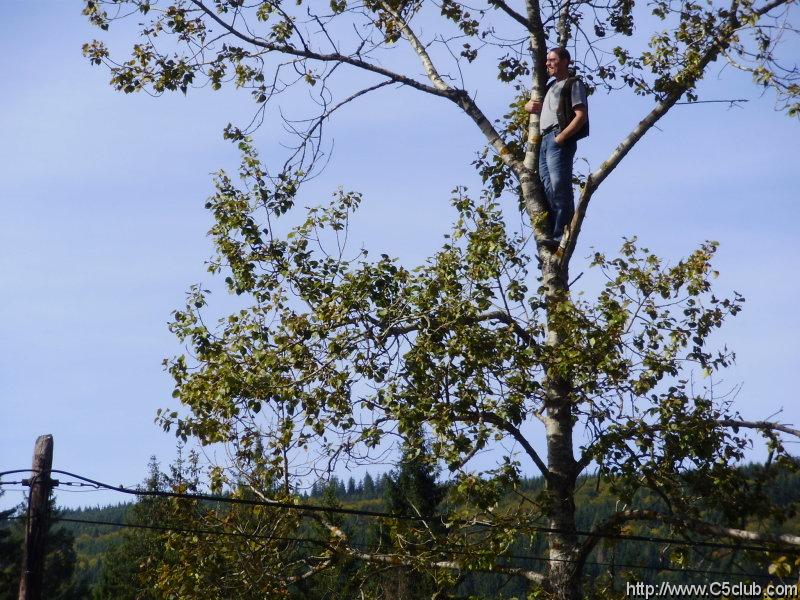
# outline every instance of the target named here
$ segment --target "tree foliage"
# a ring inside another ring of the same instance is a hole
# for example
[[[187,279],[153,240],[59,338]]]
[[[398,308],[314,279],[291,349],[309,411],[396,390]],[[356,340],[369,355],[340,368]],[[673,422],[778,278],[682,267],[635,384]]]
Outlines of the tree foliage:
[[[10,527],[8,527],[8,520],[12,518],[16,512],[16,508],[0,511],[0,590],[12,590],[19,583],[14,578],[15,573],[21,552],[20,541],[13,536]]]
[[[597,253],[590,262],[606,283],[580,291],[569,278],[570,263],[591,200],[638,142],[680,101],[696,102],[711,64],[722,61],[753,73],[757,83],[774,88],[779,108],[798,114],[797,68],[784,66],[781,44],[791,33],[792,0],[710,2],[659,0],[642,7],[627,0],[554,2],[527,0],[523,12],[501,0],[469,6],[457,1],[374,0],[317,4],[298,2],[87,0],[84,13],[100,28],[133,14],[144,23],[129,60],[115,59],[101,40],[83,48],[90,61],[110,67],[112,85],[122,92],[162,93],[206,85],[248,88],[258,106],[253,123],[224,130],[242,153],[239,174],[218,173],[208,207],[215,220],[210,233],[217,251],[209,267],[246,306],[211,325],[205,318],[208,291],[192,287],[185,307],[174,312],[171,328],[188,352],[166,362],[182,409],[159,412],[161,426],[206,445],[226,444],[233,460],[210,471],[211,489],[290,500],[309,476],[343,464],[373,464],[398,441],[413,455],[429,449],[429,468],[447,468],[447,502],[437,518],[442,528],[429,527],[423,553],[400,543],[364,549],[333,519],[314,517],[322,542],[317,555],[297,559],[274,539],[264,543],[219,538],[202,556],[174,537],[166,546],[196,578],[192,591],[166,571],[160,585],[190,597],[202,590],[231,591],[222,564],[245,546],[254,572],[244,571],[237,585],[254,576],[269,581],[277,595],[353,560],[427,573],[424,580],[453,586],[464,573],[485,571],[522,578],[553,598],[579,598],[583,568],[602,538],[640,521],[671,528],[676,534],[793,545],[798,538],[769,532],[766,525],[785,518],[785,508],[770,506],[762,490],[773,469],[747,473],[739,469],[754,430],[766,437],[771,464],[795,465],[780,437],[799,433],[779,423],[745,421],[710,382],[735,358],[726,347],[715,348],[716,332],[745,301],[737,292],[722,297],[712,290],[714,242],[706,242],[684,259],[670,264],[628,237],[616,257]],[[318,172],[324,150],[322,128],[338,109],[386,86],[398,86],[449,102],[482,132],[488,145],[476,162],[485,190],[453,190],[454,221],[437,251],[420,265],[405,265],[386,254],[353,251],[346,245],[351,217],[363,199],[358,192],[338,190],[328,205],[309,209],[298,219],[287,218],[306,179]],[[523,101],[545,92],[545,50],[554,43],[572,48],[576,68],[594,91],[650,98],[652,107],[603,162],[581,181],[575,215],[558,249],[545,244],[546,205],[536,169],[540,138],[538,116],[522,112]],[[275,104],[292,105],[304,85],[315,101],[312,117],[284,121],[295,140],[282,164],[264,165],[250,135]],[[617,495],[618,509],[588,535],[576,527],[576,484],[589,468]],[[210,518],[232,531],[289,531],[300,527],[301,513],[212,514],[200,505],[180,513],[196,523]],[[547,568],[516,567],[503,560],[520,534],[542,525],[549,527]],[[498,120],[484,113],[475,90],[506,99],[510,110]],[[519,492],[519,481],[528,469],[537,469],[546,483],[536,495]],[[363,87],[351,92],[338,78],[345,70],[361,74]],[[528,217],[519,230],[509,230],[507,216],[518,205]],[[411,68],[391,50],[402,44],[419,62]],[[645,492],[659,498],[655,507],[637,504]],[[497,69],[486,78],[486,62]],[[519,502],[503,502],[513,492]]]

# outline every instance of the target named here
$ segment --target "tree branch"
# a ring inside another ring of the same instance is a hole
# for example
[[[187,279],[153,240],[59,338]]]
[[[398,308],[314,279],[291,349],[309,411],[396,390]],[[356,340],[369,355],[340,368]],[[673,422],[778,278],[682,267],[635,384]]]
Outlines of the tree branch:
[[[436,88],[441,91],[446,92],[452,91],[452,88],[444,81],[433,63],[431,58],[424,46],[405,20],[385,2],[381,2],[381,5],[386,12],[390,14],[399,25],[403,36],[409,43],[420,59],[426,74]]]
[[[727,48],[741,25],[738,15],[738,0],[733,0],[729,18],[725,24],[719,28],[719,34],[711,42],[701,58],[692,66],[691,73],[687,68],[673,79],[673,83],[685,79],[686,83],[678,85],[659,102],[619,144],[607,159],[592,173],[587,178],[572,220],[562,243],[563,255],[561,261],[562,269],[567,265],[574,251],[576,243],[588,205],[595,191],[644,135],[669,111],[703,74],[707,66],[717,58],[719,54]],[[762,16],[771,10],[793,0],[773,0],[753,14]]]
[[[440,569],[493,573],[520,577],[535,583],[542,583],[546,577],[540,573],[520,568],[497,565],[482,567],[467,567],[459,561],[443,560],[427,562],[427,566]],[[348,548],[343,550],[350,556],[369,562],[397,566],[414,567],[414,562],[398,555],[365,553]]]
[[[570,38],[569,18],[570,14],[569,13],[571,6],[570,0],[565,0],[559,16],[557,25],[558,45],[565,48]]]
[[[303,134],[298,133],[302,140],[293,154],[285,161],[284,170],[291,161],[301,152],[303,148],[313,136],[315,131],[321,127],[324,121],[330,117],[334,112],[345,105],[370,92],[395,83],[396,82],[390,79],[360,90],[352,94],[329,109],[325,110],[321,115],[313,119],[314,123]]]
[[[547,466],[536,451],[518,428],[508,421],[491,412],[486,411],[482,411],[477,414],[485,421],[494,425],[510,434],[523,448],[546,479],[550,478],[551,474]]]
[[[433,82],[434,87],[459,106],[473,120],[506,165],[512,169],[518,177],[522,174],[524,168],[522,163],[514,159],[504,140],[489,120],[466,91],[449,86],[442,78],[432,61],[425,47],[413,31],[405,19],[388,6],[387,2],[381,2],[382,7],[399,23],[403,35],[417,54],[429,79]]]
[[[295,584],[310,578],[328,568],[331,564],[333,560],[328,559],[311,568],[305,572],[299,575],[286,577],[286,582],[289,583]]]
[[[523,170],[523,165],[513,157],[505,142],[486,116],[464,90],[459,90],[447,85],[437,71],[424,47],[405,22],[399,15],[384,5],[386,9],[398,22],[403,30],[404,35],[420,57],[427,74],[433,85],[424,84],[412,78],[368,62],[362,59],[339,53],[323,54],[307,48],[300,49],[290,45],[274,43],[245,34],[223,20],[200,0],[190,1],[231,34],[242,40],[261,48],[268,50],[317,61],[344,63],[388,78],[392,81],[433,95],[449,99],[460,107],[476,124],[506,165],[512,169],[519,177]]]
[[[563,252],[562,265],[567,265],[574,251],[588,205],[595,191],[605,179],[619,164],[635,145],[670,109],[680,98],[687,88],[683,87],[671,92],[664,100],[660,101],[618,145],[608,158],[602,163],[598,169],[588,175],[576,206],[574,215],[569,227],[566,231],[561,245]]]
[[[534,346],[538,344],[535,338],[507,312],[498,309],[493,311],[488,311],[472,317],[466,317],[465,320],[470,323],[477,323],[492,320],[496,320],[511,326],[514,330],[516,334],[530,346]],[[380,333],[380,337],[398,337],[419,330],[421,326],[417,323],[399,326],[390,326],[370,315],[365,315],[365,318],[371,323],[379,327],[384,328]]]
[[[532,29],[530,21],[510,7],[504,0],[488,0],[488,4],[500,9],[513,19],[525,27],[528,31],[532,31]]]
[[[800,429],[798,429],[784,425],[767,421],[748,421],[732,419],[726,419],[718,421],[721,426],[735,428],[741,428],[758,429],[766,431],[777,431],[800,437]]]
[[[780,432],[795,436],[800,438],[800,429],[781,424],[768,421],[748,421],[737,419],[721,419],[716,422],[722,427],[756,429],[768,432]],[[577,465],[581,471],[590,465],[593,459],[591,445],[585,449],[577,462]],[[662,429],[661,425],[653,424],[646,429],[650,433],[655,433]]]
[[[734,99],[702,100],[698,100],[691,102],[677,102],[676,105],[694,105],[710,103],[723,103],[728,104],[732,107],[736,106],[740,103],[745,103],[750,101],[747,99],[740,98],[738,99]]]
[[[759,533],[747,530],[726,527],[712,524],[707,522],[675,515],[666,514],[651,510],[628,510],[616,513],[592,530],[591,534],[581,545],[578,555],[579,565],[583,563],[600,540],[609,534],[616,532],[622,524],[632,521],[654,521],[690,529],[697,533],[725,537],[741,541],[773,544],[785,546],[800,546],[800,536],[788,534],[779,534]]]
[[[783,5],[792,3],[793,0],[773,0],[754,12],[754,14],[760,17],[765,15],[773,9]]]
[[[328,546],[331,551],[343,553],[354,558],[358,558],[367,562],[397,566],[414,567],[414,563],[407,558],[400,555],[380,553],[362,552],[349,546],[346,534],[338,527],[321,518],[320,522],[330,531],[333,536],[340,540],[341,544],[332,544]],[[505,574],[520,577],[532,582],[541,583],[546,576],[540,573],[519,568],[496,565],[479,568],[473,568],[467,569],[463,563],[456,561],[426,561],[427,566],[435,568],[464,571],[468,570],[482,572]]]
[[[232,35],[255,46],[268,50],[308,59],[323,62],[340,62],[387,77],[393,81],[436,96],[449,97],[449,93],[418,81],[412,78],[368,62],[362,59],[336,52],[326,54],[317,52],[307,48],[300,49],[288,44],[280,44],[257,38],[243,33],[223,20],[200,0],[189,0],[208,16]]]
[[[513,171],[519,179],[525,171],[524,163],[515,158],[500,135],[489,120],[465,90],[454,90],[450,98],[454,102],[461,107],[464,112],[474,121],[489,143],[494,149],[503,162]]]

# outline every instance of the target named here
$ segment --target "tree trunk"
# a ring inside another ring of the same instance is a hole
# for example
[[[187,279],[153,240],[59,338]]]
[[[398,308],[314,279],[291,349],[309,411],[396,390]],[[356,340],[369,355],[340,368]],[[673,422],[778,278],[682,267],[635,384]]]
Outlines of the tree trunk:
[[[549,515],[549,527],[559,531],[549,534],[549,562],[546,587],[553,598],[560,600],[579,600],[581,596],[581,569],[576,560],[578,548],[575,513],[575,489],[578,470],[573,451],[573,422],[569,375],[554,373],[551,366],[545,380],[545,400],[547,459],[549,474],[547,483]],[[552,316],[558,304],[569,301],[567,266],[561,268],[546,249],[542,254],[542,273],[548,317],[548,346],[555,347],[562,343],[563,337],[558,324]]]
[[[562,600],[577,600],[581,598],[580,589],[580,566],[575,562],[578,546],[576,528],[574,495],[576,479],[575,461],[572,452],[572,421],[571,408],[566,398],[557,398],[559,405],[547,408],[547,434],[548,466],[550,473],[548,484],[549,527],[559,531],[549,534],[549,559],[547,586],[553,597]]]
[[[581,568],[575,561],[578,548],[576,530],[574,493],[578,471],[573,452],[573,426],[569,377],[548,372],[544,381],[548,477],[547,482],[549,517],[549,527],[560,531],[548,535],[550,561],[545,586],[551,597],[561,600],[580,600]],[[548,207],[538,172],[538,159],[541,139],[538,114],[532,114],[528,124],[527,147],[523,162],[524,170],[519,176],[520,186],[527,212],[538,239],[549,236],[545,230],[543,217]],[[568,258],[564,257],[564,265],[546,248],[539,246],[539,254],[548,325],[547,346],[558,347],[563,338],[553,315],[559,303],[569,301],[568,276]],[[539,35],[532,34],[530,38],[531,51],[535,66],[532,84],[532,99],[543,99],[548,76],[545,67],[546,43],[537,7],[527,2],[529,18]]]
[[[549,526],[561,532],[549,534],[549,566],[545,587],[551,595],[559,600],[580,600],[581,568],[575,561],[578,547],[576,532],[574,492],[578,473],[573,451],[573,426],[570,395],[571,384],[568,376],[548,373],[544,381],[547,452],[547,466],[550,473],[547,482],[549,501]],[[569,302],[568,275],[568,263],[563,264],[546,248],[540,246],[539,253],[548,324],[547,346],[558,347],[563,337],[553,316],[555,308],[562,302]],[[540,138],[537,115],[532,115],[529,130],[528,148],[524,162],[525,170],[519,179],[527,213],[538,236],[543,234],[542,215],[547,206],[543,188],[538,177],[537,162]],[[543,84],[538,79],[534,84],[534,96],[541,97]]]

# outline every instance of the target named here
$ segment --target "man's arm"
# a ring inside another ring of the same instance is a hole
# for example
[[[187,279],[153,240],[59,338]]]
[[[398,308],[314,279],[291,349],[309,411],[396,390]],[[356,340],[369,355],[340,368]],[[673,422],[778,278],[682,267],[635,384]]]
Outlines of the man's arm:
[[[558,144],[564,143],[577,133],[588,119],[588,114],[587,107],[581,104],[574,107],[575,118],[556,136],[554,141]]]

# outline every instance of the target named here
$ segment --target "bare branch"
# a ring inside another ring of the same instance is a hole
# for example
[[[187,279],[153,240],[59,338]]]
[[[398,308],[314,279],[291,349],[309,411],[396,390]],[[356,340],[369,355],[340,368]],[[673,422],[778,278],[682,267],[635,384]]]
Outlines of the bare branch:
[[[570,0],[565,0],[560,12],[557,25],[558,43],[559,47],[566,47],[567,44],[570,38],[570,12],[571,4]]]
[[[496,565],[481,567],[471,567],[467,570],[478,572],[494,573],[520,577],[532,582],[539,583],[544,582],[545,576],[541,573],[520,568]],[[347,548],[345,552],[352,557],[358,558],[367,562],[400,566],[413,567],[414,563],[399,555],[366,553]],[[426,563],[430,567],[443,569],[463,571],[468,569],[462,562],[449,560],[433,561]]]
[[[519,429],[510,422],[493,413],[485,411],[480,411],[480,416],[484,421],[492,424],[511,435],[523,448],[545,478],[550,478],[551,474],[546,465],[539,455]]]
[[[513,327],[516,334],[529,345],[533,346],[537,344],[535,338],[507,312],[498,309],[493,311],[488,311],[475,316],[466,318],[467,322],[476,323],[493,320],[499,321]],[[397,337],[411,333],[420,329],[421,325],[417,323],[399,326],[389,326],[385,323],[367,314],[365,318],[375,325],[384,328],[380,335],[383,337]]]
[[[524,163],[516,160],[503,139],[489,120],[465,90],[456,90],[452,95],[451,99],[462,108],[467,115],[475,122],[488,141],[506,165],[511,168],[517,177],[521,178],[526,169]]]
[[[619,144],[606,161],[601,164],[599,168],[589,175],[586,180],[569,227],[565,234],[565,240],[562,244],[564,251],[562,264],[568,264],[574,250],[589,203],[595,191],[607,176],[612,172],[635,145],[670,109],[680,98],[687,88],[680,88],[670,93],[664,100],[659,102]]]
[[[725,427],[757,429],[765,431],[776,431],[800,437],[800,430],[789,426],[767,421],[747,421],[732,419],[719,420],[719,424]]]
[[[800,429],[795,428],[790,426],[769,421],[748,421],[736,419],[722,419],[717,421],[721,427],[755,429],[768,433],[780,432],[795,436],[800,438]],[[590,465],[593,459],[592,452],[593,446],[590,446],[585,449],[577,462],[578,467],[581,471]],[[661,430],[662,426],[654,424],[647,427],[648,433],[655,433]]]
[[[345,105],[370,92],[395,83],[396,82],[390,79],[360,90],[345,98],[332,107],[326,110],[319,116],[315,118],[312,126],[304,133],[297,133],[301,137],[301,141],[294,153],[285,161],[284,170],[286,170],[289,164],[298,154],[302,152],[304,147],[314,136],[314,132],[321,128],[324,121],[330,117],[334,112]]]
[[[406,39],[419,57],[427,76],[438,90],[445,92],[453,91],[451,87],[445,83],[432,61],[427,51],[424,46],[405,20],[385,2],[381,2],[381,6],[389,13],[400,26],[402,34]]]
[[[740,98],[738,99],[734,99],[702,100],[698,100],[690,102],[677,102],[676,105],[691,105],[711,103],[723,103],[728,104],[732,107],[736,106],[741,103],[745,103],[750,100]]]
[[[305,572],[299,575],[286,577],[286,582],[293,584],[306,580],[318,574],[328,568],[332,563],[332,558],[319,563]]]
[[[488,3],[496,8],[498,8],[522,25],[528,30],[531,31],[531,25],[530,21],[510,7],[504,0],[488,0]]]
[[[420,56],[428,76],[435,85],[425,84],[412,78],[368,62],[360,58],[335,52],[326,54],[317,52],[307,48],[300,49],[288,44],[280,44],[257,38],[243,33],[223,20],[200,0],[190,1],[231,34],[255,46],[269,50],[303,58],[325,62],[344,63],[386,77],[392,81],[437,96],[447,98],[459,106],[476,124],[506,165],[510,167],[519,177],[524,169],[523,165],[515,159],[502,137],[466,91],[453,88],[447,85],[436,70],[424,47],[401,17],[390,9],[386,8],[398,21],[406,38]]]
[[[576,243],[589,202],[599,186],[618,165],[636,144],[680,99],[683,95],[702,74],[707,66],[717,58],[729,45],[741,26],[737,16],[738,0],[733,0],[729,18],[725,25],[719,28],[719,34],[711,42],[698,62],[692,68],[692,72],[686,70],[674,78],[675,82],[685,80],[684,84],[678,85],[659,102],[619,144],[607,159],[592,173],[587,178],[568,231],[562,244],[564,251],[561,260],[562,269],[567,265],[574,251]],[[793,0],[774,0],[755,12],[759,17],[775,8]]]
[[[754,12],[755,15],[760,17],[765,15],[772,10],[781,6],[792,3],[792,0],[772,0]]]
[[[583,543],[578,553],[578,560],[583,563],[599,541],[605,536],[617,531],[622,524],[632,521],[654,521],[689,529],[696,533],[730,538],[741,541],[771,544],[782,546],[800,546],[800,535],[760,533],[747,530],[726,527],[709,523],[702,521],[673,514],[667,514],[651,510],[628,510],[616,513],[595,528]]]
[[[414,563],[406,557],[398,554],[392,554],[360,551],[348,545],[348,537],[341,529],[322,518],[317,519],[339,542],[328,546],[331,551],[342,553],[354,558],[358,558],[367,562],[387,565],[413,567]],[[499,565],[493,565],[480,568],[472,568],[468,570],[509,575],[520,577],[539,584],[544,580],[544,575],[537,572],[518,568]],[[427,566],[440,569],[445,569],[462,571],[467,570],[464,564],[458,561],[427,561]],[[421,560],[418,556],[417,561]]]
[[[448,85],[442,78],[432,61],[425,47],[405,20],[385,3],[381,2],[382,7],[399,23],[403,35],[420,58],[426,74],[436,88],[444,93],[464,111],[478,126],[490,144],[494,148],[505,164],[511,168],[519,177],[524,169],[523,165],[514,159],[505,142],[489,120],[465,90],[459,90]]]
[[[412,78],[368,62],[362,59],[336,52],[326,54],[317,52],[306,48],[300,49],[290,45],[271,42],[245,34],[223,20],[200,0],[191,0],[191,2],[203,11],[208,16],[234,36],[255,46],[268,50],[308,59],[324,62],[339,62],[351,65],[370,72],[385,76],[393,81],[436,96],[449,97],[446,92]]]
[[[541,18],[540,5],[538,0],[526,0],[525,4],[528,16],[530,36],[530,47],[533,60],[533,99],[542,99],[544,96],[544,91],[548,76],[545,67],[545,60],[547,49],[547,39]],[[538,134],[538,115],[532,115],[532,120],[536,121]]]

